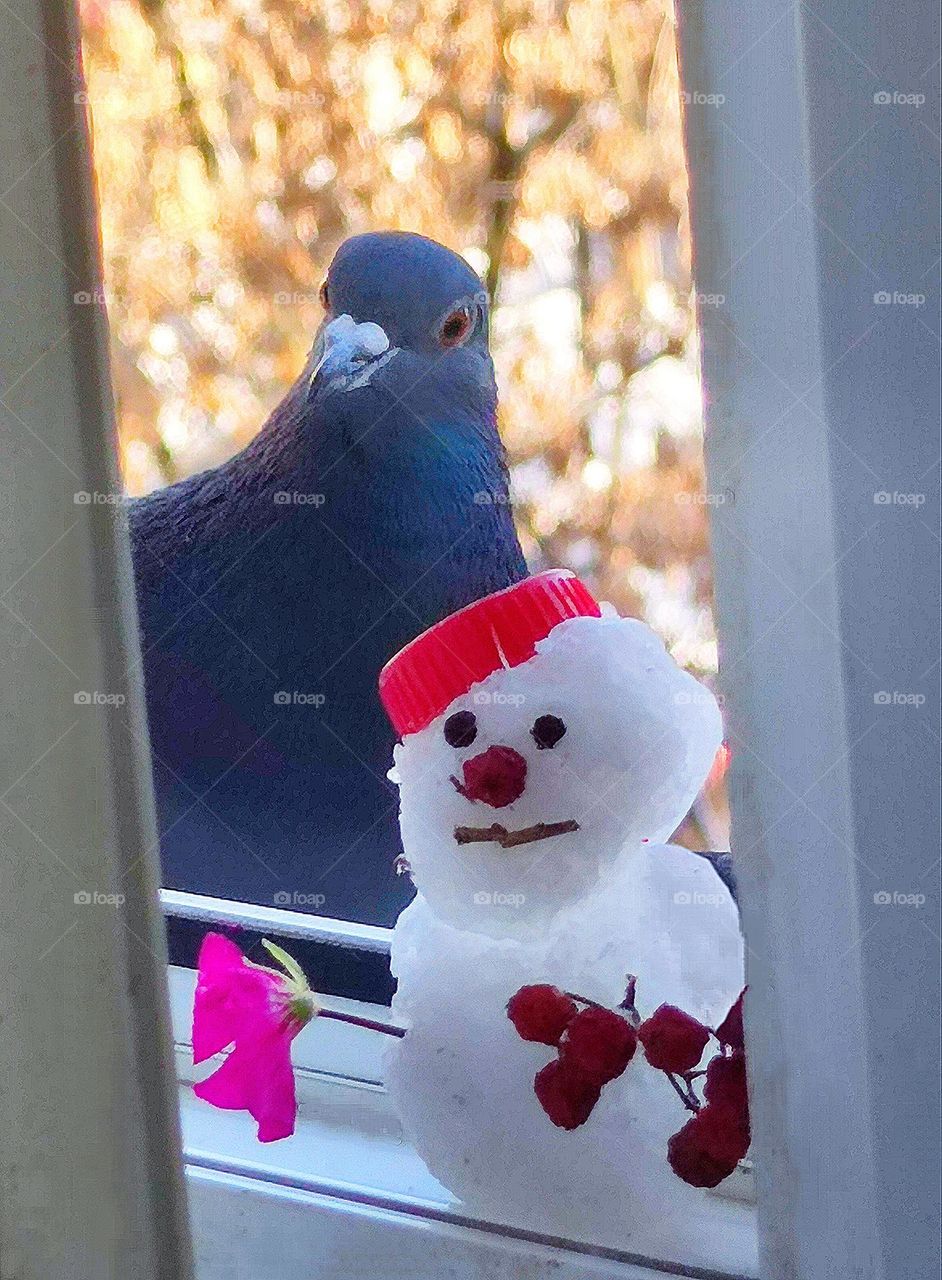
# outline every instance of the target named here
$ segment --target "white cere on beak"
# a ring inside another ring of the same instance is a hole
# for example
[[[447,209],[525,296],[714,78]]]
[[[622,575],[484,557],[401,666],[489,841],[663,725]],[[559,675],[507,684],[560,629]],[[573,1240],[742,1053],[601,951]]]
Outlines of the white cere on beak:
[[[399,349],[390,347],[388,336],[380,325],[372,322],[355,323],[352,317],[346,314],[335,318],[321,330],[312,357],[311,383],[320,375],[337,385],[340,390],[347,391],[367,384],[373,376]]]

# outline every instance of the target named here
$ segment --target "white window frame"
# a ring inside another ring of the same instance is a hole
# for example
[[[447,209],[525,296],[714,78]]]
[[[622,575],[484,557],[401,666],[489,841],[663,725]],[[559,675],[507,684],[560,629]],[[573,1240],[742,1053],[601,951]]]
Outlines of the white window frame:
[[[829,1280],[838,1275],[881,1280],[937,1274],[939,966],[938,961],[938,534],[938,389],[937,196],[937,36],[933,11],[920,0],[706,3],[678,5],[707,416],[705,447],[709,491],[729,500],[710,507],[722,683],[732,744],[732,840],[747,950],[747,1022],[763,1277]],[[886,713],[876,696],[892,690],[924,696],[922,715]],[[922,492],[925,516],[879,502],[878,492]],[[936,306],[882,306],[880,293],[918,294]],[[885,906],[886,894],[923,896],[922,908]],[[924,108],[895,102],[921,90]]]
[[[5,312],[0,332],[0,409],[5,455],[0,481],[3,634],[26,633],[27,643],[4,655],[0,820],[0,1221],[0,1274],[33,1280],[187,1280],[191,1273],[189,1233],[180,1164],[165,978],[166,957],[157,895],[156,840],[142,694],[133,674],[137,652],[128,534],[113,517],[118,481],[97,234],[74,8],[61,0],[13,0],[0,6],[0,285]],[[33,589],[38,606],[29,622],[16,610],[17,589]]]

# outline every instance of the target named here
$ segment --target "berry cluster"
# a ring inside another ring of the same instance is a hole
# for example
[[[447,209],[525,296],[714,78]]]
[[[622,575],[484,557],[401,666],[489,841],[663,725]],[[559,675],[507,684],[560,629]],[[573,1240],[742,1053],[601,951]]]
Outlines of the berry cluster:
[[[668,1141],[667,1158],[676,1175],[693,1186],[712,1187],[730,1175],[749,1149],[750,1131],[743,1032],[742,992],[715,1032],[678,1007],[662,1003],[649,1018],[642,1020],[635,1006],[636,979],[630,978],[623,1003],[615,1011],[546,983],[521,987],[507,1004],[507,1014],[522,1039],[558,1048],[558,1056],[539,1071],[534,1078],[535,1095],[553,1124],[571,1131],[587,1121],[605,1085],[620,1076],[631,1061],[640,1041],[648,1065],[663,1072],[693,1117]],[[719,1051],[702,1071],[697,1068],[712,1036],[719,1043]],[[703,1078],[703,1101],[694,1090],[694,1081]]]
[[[684,1102],[695,1114],[668,1142],[668,1161],[676,1174],[691,1185],[702,1187],[714,1187],[732,1173],[749,1148],[750,1130],[742,1010],[743,996],[742,992],[714,1034],[721,1049],[709,1062],[703,1075],[703,1103],[697,1100],[691,1086],[692,1074],[685,1077],[689,1099]]]
[[[576,1129],[588,1119],[605,1085],[623,1073],[634,1055],[637,1043],[637,1029],[626,1016],[580,997],[570,995],[549,984],[523,986],[509,1001],[506,1011],[521,1038],[558,1048],[558,1055],[537,1073],[534,1080],[535,1093],[542,1107],[554,1124],[566,1130]]]

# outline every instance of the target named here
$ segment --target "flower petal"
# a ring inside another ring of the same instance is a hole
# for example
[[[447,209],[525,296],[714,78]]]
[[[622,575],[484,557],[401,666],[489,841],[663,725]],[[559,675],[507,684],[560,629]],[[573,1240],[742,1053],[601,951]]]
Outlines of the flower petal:
[[[289,1043],[285,1042],[281,1053],[273,1055],[266,1064],[267,1073],[264,1079],[265,1087],[254,1100],[249,1109],[258,1123],[258,1141],[270,1142],[291,1136],[295,1130],[297,1111],[294,1074],[291,1062]]]
[[[208,934],[202,946],[193,1010],[192,1041],[194,1062],[199,1064],[244,1036],[254,1037],[276,1029],[282,1017],[283,1001],[280,997],[287,985],[272,972],[249,965],[236,945],[218,934]]]
[[[216,1072],[203,1081],[194,1084],[194,1092],[197,1097],[221,1109],[241,1110],[246,1109],[248,1104],[250,1075],[242,1056],[237,1048],[231,1052]]]
[[[222,934],[211,932],[203,938],[198,959],[198,968],[201,974],[209,975],[243,967],[244,957],[238,946]]]
[[[290,1056],[290,1041],[285,1036],[268,1036],[254,1041],[239,1043],[215,1074],[194,1086],[195,1095],[221,1109],[248,1110],[258,1124],[258,1141],[269,1142],[287,1137],[294,1133],[297,1109],[294,1078]]]
[[[206,936],[201,950],[193,1011],[193,1062],[199,1063],[231,1045],[235,1046],[217,1071],[194,1087],[195,1095],[220,1109],[247,1110],[257,1122],[259,1141],[270,1142],[289,1136],[294,1132],[297,1107],[290,1048],[293,1038],[318,1009],[299,969],[297,982],[271,970],[249,963],[235,944],[218,933]]]

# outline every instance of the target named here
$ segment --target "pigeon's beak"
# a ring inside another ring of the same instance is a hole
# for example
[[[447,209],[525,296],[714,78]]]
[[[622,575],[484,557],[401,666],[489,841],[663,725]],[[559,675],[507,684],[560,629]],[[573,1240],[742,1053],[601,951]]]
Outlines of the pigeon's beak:
[[[381,326],[372,322],[356,323],[350,315],[340,315],[322,326],[317,335],[310,359],[309,389],[326,384],[344,391],[365,385],[379,368],[390,360],[398,349],[390,348],[389,339]]]

